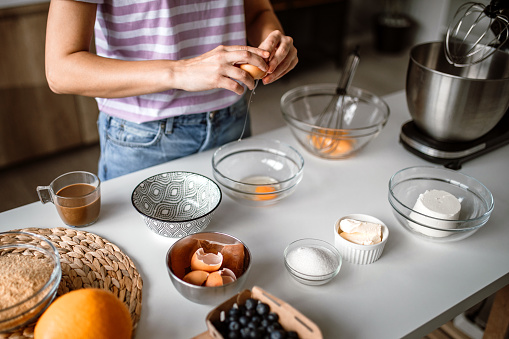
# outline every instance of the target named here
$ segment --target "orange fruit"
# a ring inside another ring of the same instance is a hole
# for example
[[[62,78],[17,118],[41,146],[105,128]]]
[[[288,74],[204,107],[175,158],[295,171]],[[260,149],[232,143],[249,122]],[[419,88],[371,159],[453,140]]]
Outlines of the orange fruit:
[[[84,289],[75,290],[58,297],[46,310],[39,319],[36,324],[34,332],[34,339],[126,339],[130,339],[132,334],[132,322],[129,310],[125,304],[121,301],[110,291],[96,288],[82,288]]]
[[[249,73],[255,80],[263,78],[266,74],[267,73],[263,71],[259,68],[253,65],[247,64],[241,64],[240,67],[242,69]]]

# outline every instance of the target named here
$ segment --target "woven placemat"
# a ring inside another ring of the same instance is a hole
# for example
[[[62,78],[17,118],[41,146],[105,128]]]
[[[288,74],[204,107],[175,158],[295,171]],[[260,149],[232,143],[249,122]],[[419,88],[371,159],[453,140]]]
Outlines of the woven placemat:
[[[52,229],[34,228],[27,228],[15,231],[22,231],[34,233],[43,236],[52,242],[59,251],[62,271],[62,278],[57,293],[57,297],[73,290],[92,287],[110,290],[122,301],[128,306],[133,323],[133,334],[135,333],[141,313],[142,299],[142,279],[134,264],[129,257],[122,252],[116,245],[97,235],[89,232],[61,227]],[[0,338],[18,339],[33,338],[35,323],[9,333],[0,333]]]

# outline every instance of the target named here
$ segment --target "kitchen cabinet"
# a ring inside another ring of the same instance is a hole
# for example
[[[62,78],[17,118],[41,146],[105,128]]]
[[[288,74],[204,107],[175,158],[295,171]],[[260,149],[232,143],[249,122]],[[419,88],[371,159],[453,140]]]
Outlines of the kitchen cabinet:
[[[46,24],[49,2],[0,9],[0,168],[81,146],[98,142],[96,123],[98,110],[94,99],[71,95],[59,95],[52,93],[47,84],[44,71],[44,52]]]

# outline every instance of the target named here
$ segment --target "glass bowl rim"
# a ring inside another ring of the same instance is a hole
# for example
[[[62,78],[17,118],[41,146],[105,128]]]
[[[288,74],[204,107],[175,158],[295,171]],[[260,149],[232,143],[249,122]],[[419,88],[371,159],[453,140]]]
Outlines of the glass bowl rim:
[[[360,95],[364,94],[377,99],[381,103],[385,110],[382,120],[379,123],[363,127],[347,129],[341,129],[327,128],[314,125],[296,118],[288,113],[287,112],[284,107],[288,98],[297,93],[306,89],[317,91],[321,88],[325,90],[331,90],[333,94],[337,86],[336,84],[330,83],[319,83],[315,84],[305,85],[291,89],[284,93],[280,100],[280,107],[282,112],[283,118],[293,126],[301,130],[301,128],[297,127],[293,121],[297,121],[313,130],[314,129],[324,129],[327,131],[340,131],[361,132],[372,129],[376,131],[362,135],[355,136],[355,138],[366,136],[369,136],[376,133],[379,129],[387,124],[390,116],[390,108],[386,102],[380,97],[369,91],[351,85],[349,89],[349,94],[352,92],[357,92],[358,96],[350,95],[360,99]]]
[[[274,148],[264,147],[253,147],[229,153],[218,159],[219,152],[226,149],[238,141],[233,141],[218,148],[214,153],[212,157],[212,162],[213,174],[216,175],[216,174],[222,178],[235,184],[242,185],[248,187],[258,187],[279,185],[287,183],[297,179],[302,176],[305,162],[303,156],[293,147],[278,140],[266,140],[254,137],[256,138],[249,138],[250,141],[259,140],[268,141],[276,143],[288,149],[295,154],[299,162],[296,164],[298,169],[296,173],[289,178],[272,184],[257,184],[247,183],[237,180],[232,179],[223,174],[216,166],[224,159],[230,156],[244,152],[261,151],[286,158],[290,158],[289,157],[287,152],[281,152]],[[250,193],[254,195],[275,194],[289,190],[288,188],[287,188],[273,192],[261,193]],[[219,183],[230,189],[235,190],[235,189],[219,180]],[[239,193],[248,194],[248,193],[242,191],[238,191]],[[294,183],[290,188],[296,185]]]

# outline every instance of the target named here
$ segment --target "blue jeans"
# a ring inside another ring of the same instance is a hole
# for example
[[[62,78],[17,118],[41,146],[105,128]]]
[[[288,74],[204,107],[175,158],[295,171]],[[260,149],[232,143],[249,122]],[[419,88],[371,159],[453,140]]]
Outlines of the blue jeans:
[[[239,138],[242,132],[247,113],[247,103],[244,96],[239,101],[227,108],[210,112],[186,115],[168,118],[156,121],[138,124],[110,116],[102,112],[99,113],[98,126],[101,152],[98,169],[98,176],[103,181],[192,154],[214,148]],[[246,129],[243,137],[248,137],[251,133],[249,115],[247,117]]]

